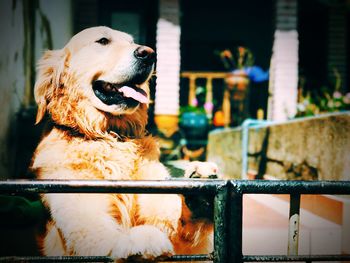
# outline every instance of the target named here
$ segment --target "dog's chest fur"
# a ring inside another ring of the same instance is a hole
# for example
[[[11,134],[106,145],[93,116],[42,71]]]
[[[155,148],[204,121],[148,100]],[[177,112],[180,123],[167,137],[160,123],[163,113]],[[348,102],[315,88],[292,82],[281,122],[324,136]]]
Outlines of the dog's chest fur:
[[[74,137],[68,136],[66,132],[54,128],[42,141],[39,145],[34,156],[32,169],[36,171],[40,179],[102,179],[111,180],[115,179],[122,180],[134,179],[133,175],[137,170],[137,162],[140,158],[140,146],[134,141],[121,142],[111,137],[110,140],[87,140],[81,137]],[[71,171],[66,173],[63,169]],[[57,173],[61,170],[61,174]]]

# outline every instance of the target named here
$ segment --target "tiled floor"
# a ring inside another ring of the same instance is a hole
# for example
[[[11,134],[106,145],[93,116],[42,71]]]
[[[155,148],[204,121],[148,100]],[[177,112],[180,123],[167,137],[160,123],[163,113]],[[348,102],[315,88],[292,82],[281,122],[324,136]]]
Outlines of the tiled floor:
[[[257,195],[253,194],[244,196],[243,227],[243,254],[286,254],[287,252],[289,203],[286,197],[279,197],[272,195]],[[337,254],[341,253],[341,225],[335,223],[301,208],[300,225],[299,254]]]

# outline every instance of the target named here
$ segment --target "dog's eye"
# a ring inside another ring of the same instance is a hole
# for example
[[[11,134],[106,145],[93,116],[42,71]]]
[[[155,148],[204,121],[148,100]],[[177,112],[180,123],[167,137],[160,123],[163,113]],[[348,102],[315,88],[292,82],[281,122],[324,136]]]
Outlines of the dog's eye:
[[[104,37],[94,42],[101,44],[101,45],[105,45],[109,44],[110,40]]]

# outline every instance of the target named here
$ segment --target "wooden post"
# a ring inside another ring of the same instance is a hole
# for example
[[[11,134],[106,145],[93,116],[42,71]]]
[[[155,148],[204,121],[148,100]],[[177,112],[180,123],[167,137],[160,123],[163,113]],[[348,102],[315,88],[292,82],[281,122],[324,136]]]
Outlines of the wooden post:
[[[230,92],[228,88],[225,88],[224,94],[222,107],[224,118],[224,125],[225,127],[229,127],[230,126],[231,118],[231,111],[230,96]]]
[[[190,75],[189,78],[189,99],[188,104],[193,106],[193,102],[196,97],[195,91],[196,89],[196,76],[192,75]]]
[[[207,78],[206,87],[206,103],[211,103],[213,106],[213,88],[212,79],[213,81],[212,77],[208,76]],[[212,109],[213,111],[212,107],[207,113],[211,118],[212,115]]]

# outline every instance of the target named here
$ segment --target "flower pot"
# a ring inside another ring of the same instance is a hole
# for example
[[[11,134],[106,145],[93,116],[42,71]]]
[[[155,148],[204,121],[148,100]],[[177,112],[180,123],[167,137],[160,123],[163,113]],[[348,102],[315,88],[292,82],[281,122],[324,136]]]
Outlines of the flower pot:
[[[206,140],[209,128],[209,121],[205,113],[193,112],[184,112],[181,117],[179,125],[185,136],[187,140]]]

